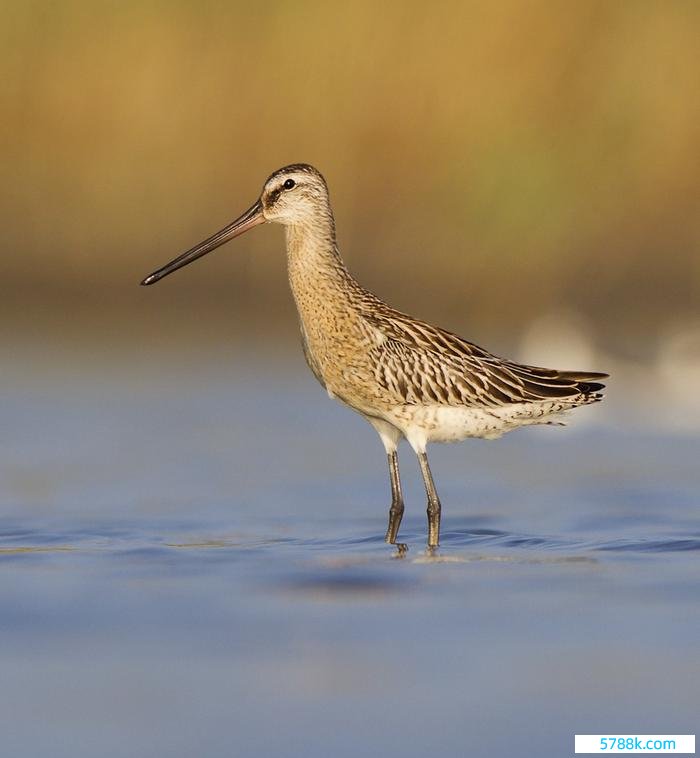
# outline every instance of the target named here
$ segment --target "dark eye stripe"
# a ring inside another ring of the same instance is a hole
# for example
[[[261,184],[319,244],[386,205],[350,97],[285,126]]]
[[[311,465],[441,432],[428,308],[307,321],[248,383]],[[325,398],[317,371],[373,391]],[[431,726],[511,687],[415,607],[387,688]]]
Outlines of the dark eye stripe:
[[[291,189],[296,186],[296,182],[291,178],[286,180],[282,185],[275,189],[269,192],[267,196],[267,202],[269,206],[272,206],[279,198],[283,191]]]

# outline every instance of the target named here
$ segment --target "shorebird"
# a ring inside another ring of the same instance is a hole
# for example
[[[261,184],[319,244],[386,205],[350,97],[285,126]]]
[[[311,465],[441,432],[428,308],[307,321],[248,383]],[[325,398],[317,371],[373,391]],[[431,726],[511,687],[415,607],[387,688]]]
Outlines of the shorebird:
[[[404,509],[397,454],[399,441],[406,439],[418,457],[426,491],[429,550],[439,545],[441,507],[426,453],[427,443],[460,441],[467,438],[494,438],[525,425],[560,423],[555,420],[568,410],[601,400],[605,373],[538,368],[501,358],[450,332],[397,311],[360,285],[345,267],[337,248],[335,224],[327,184],[320,172],[308,164],[293,164],[275,171],[265,182],[259,198],[245,213],[224,228],[145,278],[140,284],[149,286],[263,222],[279,223],[285,227],[288,274],[299,317],[304,354],[309,367],[329,395],[363,415],[378,433],[387,454],[392,498],[385,541],[395,545]]]

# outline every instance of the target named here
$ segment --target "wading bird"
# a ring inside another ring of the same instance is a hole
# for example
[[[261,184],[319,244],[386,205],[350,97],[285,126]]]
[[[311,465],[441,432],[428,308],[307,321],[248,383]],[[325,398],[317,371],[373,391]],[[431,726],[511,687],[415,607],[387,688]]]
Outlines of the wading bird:
[[[363,415],[379,434],[387,454],[392,495],[386,541],[395,545],[404,509],[396,446],[404,437],[418,456],[427,496],[428,548],[436,548],[439,542],[441,507],[426,455],[427,443],[459,441],[470,437],[491,439],[525,425],[552,423],[562,412],[601,400],[605,373],[539,368],[500,358],[452,333],[396,311],[360,285],[347,270],[337,249],[335,226],[327,185],[322,175],[309,164],[292,164],[275,172],[266,180],[259,199],[238,219],[145,278],[141,284],[150,285],[254,227],[270,221],[285,226],[289,280],[298,311],[305,357],[312,372],[331,396]]]

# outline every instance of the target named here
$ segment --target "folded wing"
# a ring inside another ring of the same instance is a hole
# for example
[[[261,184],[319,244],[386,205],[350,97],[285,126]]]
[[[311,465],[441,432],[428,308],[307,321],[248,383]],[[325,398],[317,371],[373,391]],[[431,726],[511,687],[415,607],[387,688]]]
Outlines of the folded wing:
[[[575,405],[593,402],[602,398],[599,392],[604,386],[599,380],[608,377],[604,372],[563,371],[526,365],[500,358],[450,332],[410,318],[390,309],[379,313],[363,314],[370,325],[380,333],[381,337],[372,352],[376,368],[376,378],[379,383],[403,402],[409,404],[429,403],[486,407],[560,399]]]

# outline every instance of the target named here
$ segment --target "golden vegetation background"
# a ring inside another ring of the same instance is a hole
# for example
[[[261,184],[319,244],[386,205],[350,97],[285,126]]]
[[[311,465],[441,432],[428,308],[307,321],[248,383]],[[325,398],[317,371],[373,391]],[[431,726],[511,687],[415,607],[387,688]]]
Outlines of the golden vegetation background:
[[[564,312],[582,320],[605,350],[644,352],[648,343],[700,318],[700,3],[687,1],[585,2],[503,0],[459,3],[133,1],[108,2],[8,0],[3,5],[0,33],[0,138],[4,147],[1,190],[3,313],[4,327],[88,329],[108,318],[111,338],[133,334],[134,322],[145,328],[157,318],[168,319],[174,332],[208,330],[221,316],[271,332],[295,321],[285,279],[281,230],[271,227],[257,230],[150,290],[136,286],[142,276],[228,222],[251,203],[268,173],[287,162],[311,161],[328,177],[336,213],[341,249],[359,280],[397,306],[483,341],[482,335],[519,335],[535,320]]]

